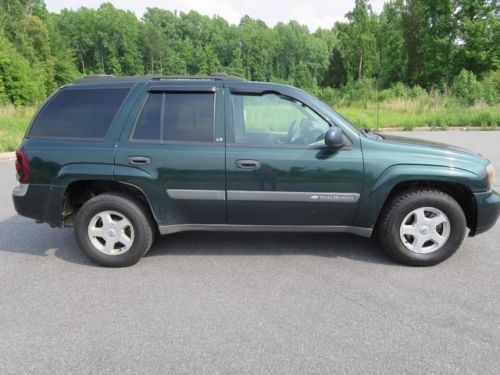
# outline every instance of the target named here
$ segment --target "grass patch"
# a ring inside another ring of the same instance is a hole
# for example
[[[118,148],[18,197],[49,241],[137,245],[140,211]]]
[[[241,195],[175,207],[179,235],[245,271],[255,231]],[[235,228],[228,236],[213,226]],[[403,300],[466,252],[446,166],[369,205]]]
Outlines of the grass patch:
[[[451,100],[434,102],[425,100],[394,100],[380,103],[378,113],[378,127],[382,128],[395,127],[401,127],[406,130],[411,130],[416,127],[427,126],[433,128],[446,130],[450,127],[476,127],[489,130],[494,129],[500,126],[500,105],[491,106],[485,105],[479,105],[467,107]],[[365,127],[373,130],[377,128],[377,104],[372,102],[347,106],[341,106],[334,108],[358,127]]]
[[[26,128],[36,109],[35,107],[22,107],[18,108],[13,106],[0,106],[0,152],[13,151],[19,146],[24,135]]]

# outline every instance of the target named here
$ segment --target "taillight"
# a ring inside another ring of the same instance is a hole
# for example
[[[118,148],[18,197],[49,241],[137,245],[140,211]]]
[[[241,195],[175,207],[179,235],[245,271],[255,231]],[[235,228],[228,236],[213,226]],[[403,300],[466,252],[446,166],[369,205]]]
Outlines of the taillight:
[[[16,150],[16,159],[15,166],[19,182],[23,183],[27,183],[29,179],[30,175],[28,160],[24,151],[21,147]]]

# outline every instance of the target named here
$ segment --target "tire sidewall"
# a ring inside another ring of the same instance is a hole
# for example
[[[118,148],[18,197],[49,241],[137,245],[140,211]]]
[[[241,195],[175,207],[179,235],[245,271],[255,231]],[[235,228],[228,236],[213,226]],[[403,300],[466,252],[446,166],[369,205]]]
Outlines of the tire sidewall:
[[[416,265],[432,265],[441,262],[455,252],[460,245],[464,237],[465,231],[465,217],[458,203],[449,199],[445,196],[428,193],[423,193],[410,200],[403,201],[389,220],[388,225],[389,236],[388,241],[390,246],[399,254],[403,261]],[[448,239],[444,245],[436,251],[425,254],[416,253],[406,248],[400,238],[400,226],[408,214],[414,210],[423,207],[431,207],[439,209],[447,216],[450,223],[450,234]]]
[[[122,201],[123,198],[109,196],[110,199],[94,201],[90,201],[81,208],[76,217],[74,230],[75,234],[75,238],[86,256],[96,263],[100,265],[112,267],[127,266],[137,263],[147,250],[144,245],[147,241],[146,236],[147,230],[144,226],[144,223],[139,216],[137,211],[131,206]],[[97,250],[91,242],[88,233],[88,226],[91,219],[97,214],[107,210],[115,211],[126,217],[130,222],[134,231],[134,238],[133,243],[129,250],[122,254],[116,255],[108,255]]]

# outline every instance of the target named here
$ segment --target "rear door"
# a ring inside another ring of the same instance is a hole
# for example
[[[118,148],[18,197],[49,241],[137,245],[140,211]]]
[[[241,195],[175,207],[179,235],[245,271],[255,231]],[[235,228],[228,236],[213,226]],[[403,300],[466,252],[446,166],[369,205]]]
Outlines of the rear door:
[[[149,200],[157,220],[161,226],[170,226],[190,224],[220,224],[226,222],[225,184],[224,111],[221,85],[216,82],[183,82],[181,87],[178,82],[153,81],[146,84],[144,94],[138,100],[130,114],[127,127],[122,135],[116,151],[114,176],[116,180],[134,185],[143,191]]]
[[[329,151],[324,144],[325,131],[332,125],[310,107],[298,100],[275,91],[256,91],[254,87],[246,88],[244,84],[239,84],[228,93],[226,105],[229,109],[227,117],[232,125],[227,135],[227,183],[228,219],[230,224],[251,225],[277,225],[316,226],[350,225],[356,212],[362,187],[363,171],[362,153],[359,145],[345,137],[346,145],[342,150]]]

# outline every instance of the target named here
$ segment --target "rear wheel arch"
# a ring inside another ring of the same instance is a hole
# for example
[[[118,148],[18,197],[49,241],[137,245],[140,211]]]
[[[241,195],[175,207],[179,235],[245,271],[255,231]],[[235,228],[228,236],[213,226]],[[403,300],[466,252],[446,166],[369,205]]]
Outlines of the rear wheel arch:
[[[93,197],[80,208],[75,217],[74,228],[75,240],[84,254],[91,260],[99,265],[111,267],[123,267],[135,264],[148,252],[152,245],[155,237],[155,229],[150,216],[139,201],[123,194],[118,192],[106,192]]]
[[[146,194],[138,187],[132,184],[119,181],[107,180],[78,180],[70,183],[66,188],[64,195],[61,216],[61,220],[64,226],[72,226],[74,218],[79,209],[89,200],[98,195],[106,193],[113,193],[138,202],[149,216],[153,223],[158,224],[153,208]]]

